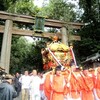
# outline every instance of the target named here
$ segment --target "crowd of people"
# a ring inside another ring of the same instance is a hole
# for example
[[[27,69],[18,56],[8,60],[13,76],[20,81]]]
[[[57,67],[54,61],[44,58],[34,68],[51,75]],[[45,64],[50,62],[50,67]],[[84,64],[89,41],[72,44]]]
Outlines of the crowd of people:
[[[74,66],[70,67],[72,68],[66,69],[62,71],[61,70],[60,68],[56,68],[55,73],[56,74],[52,74],[52,72],[46,75],[45,83],[44,84],[44,88],[45,94],[47,98],[47,100],[100,100],[100,66],[96,68],[92,69],[94,68],[86,69],[81,69],[77,68]]]
[[[0,100],[9,100],[13,100],[13,98],[19,96],[20,92],[21,94],[21,100],[100,100],[100,66],[96,67],[98,68],[82,69],[74,67],[76,66],[69,67],[71,68],[66,68],[62,70],[61,66],[57,66],[56,68],[50,71],[43,73],[37,73],[37,70],[34,70],[30,73],[26,70],[23,75],[21,75],[18,73],[17,72],[14,78],[10,77],[5,77],[5,80],[7,81],[3,81],[0,85]],[[13,86],[11,85],[12,81],[14,81]],[[9,86],[9,92],[7,89]],[[3,99],[5,98],[10,98],[8,99]],[[10,97],[8,95],[9,93]],[[15,87],[15,91],[14,89]],[[11,81],[8,81],[9,80]],[[7,92],[4,92],[5,91]],[[12,99],[11,98],[12,96]]]

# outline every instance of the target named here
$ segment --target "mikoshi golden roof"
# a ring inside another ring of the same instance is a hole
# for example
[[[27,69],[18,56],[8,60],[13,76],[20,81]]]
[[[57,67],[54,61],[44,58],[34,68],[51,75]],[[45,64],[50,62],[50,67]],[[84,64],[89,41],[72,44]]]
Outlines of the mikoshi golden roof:
[[[58,41],[59,42],[53,42],[49,45],[47,46],[49,47],[51,51],[65,51],[65,52],[69,50],[69,47],[66,45]]]

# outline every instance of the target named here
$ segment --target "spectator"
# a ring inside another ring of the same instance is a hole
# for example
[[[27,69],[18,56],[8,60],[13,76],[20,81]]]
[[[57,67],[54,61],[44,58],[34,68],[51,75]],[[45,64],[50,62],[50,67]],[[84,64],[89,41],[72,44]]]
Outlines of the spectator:
[[[29,100],[40,100],[40,88],[41,80],[39,76],[37,75],[37,71],[35,70],[34,69],[32,73],[33,75],[31,77],[31,85],[30,86],[31,90],[30,95],[31,95],[31,99]]]
[[[0,100],[13,100],[13,98],[17,97],[17,93],[14,89],[12,85],[13,81],[13,76],[9,75],[6,75],[4,79],[5,79],[0,85]]]
[[[29,93],[30,81],[30,77],[27,70],[26,72],[25,70],[24,75],[21,76],[19,80],[20,83],[21,81],[22,87],[22,100],[29,100]]]
[[[20,74],[18,73],[16,73],[14,80],[14,86],[18,96],[19,96],[19,94],[21,90],[21,83],[19,82]]]

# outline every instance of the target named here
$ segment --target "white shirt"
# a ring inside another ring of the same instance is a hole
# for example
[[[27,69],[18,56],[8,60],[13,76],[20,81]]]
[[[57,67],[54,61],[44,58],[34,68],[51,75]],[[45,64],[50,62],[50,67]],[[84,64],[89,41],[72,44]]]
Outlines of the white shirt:
[[[27,76],[25,75],[24,75],[20,77],[19,82],[23,83],[22,84],[22,89],[29,89],[31,80],[31,78],[28,74]]]

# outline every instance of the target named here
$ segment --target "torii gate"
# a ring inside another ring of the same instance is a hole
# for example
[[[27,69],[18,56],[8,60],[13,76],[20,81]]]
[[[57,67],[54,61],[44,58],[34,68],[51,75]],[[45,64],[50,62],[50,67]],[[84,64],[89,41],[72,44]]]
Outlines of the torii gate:
[[[4,33],[3,38],[2,48],[1,53],[0,63],[0,67],[5,69],[5,72],[9,73],[10,57],[11,46],[12,34],[19,35],[27,36],[31,36],[35,35],[34,31],[33,30],[29,30],[23,29],[25,30],[19,29],[18,28],[14,26],[14,23],[32,24],[34,25],[35,21],[35,18],[31,16],[21,15],[14,14],[0,11],[0,19],[4,20],[5,21],[5,25],[0,25],[0,33]],[[45,18],[45,23],[43,24],[47,27],[49,27],[60,28],[61,30],[61,32],[56,34],[59,36],[60,37],[61,37],[63,43],[67,45],[68,45],[68,32],[66,27],[71,27],[73,29],[79,29],[85,24],[81,23],[65,22],[56,20],[46,19]],[[47,37],[49,37],[55,35],[55,34],[47,33],[44,32],[42,36]],[[80,41],[80,37],[76,36],[75,38],[75,36],[71,36],[71,39],[76,40],[74,39],[78,40],[79,39]]]

